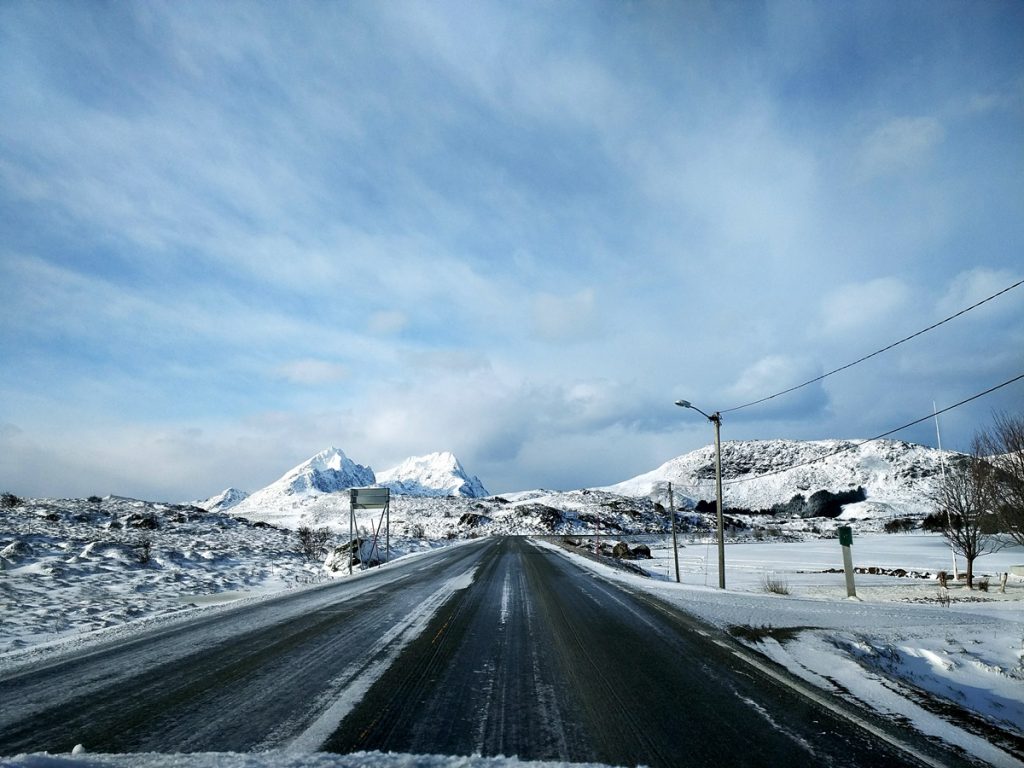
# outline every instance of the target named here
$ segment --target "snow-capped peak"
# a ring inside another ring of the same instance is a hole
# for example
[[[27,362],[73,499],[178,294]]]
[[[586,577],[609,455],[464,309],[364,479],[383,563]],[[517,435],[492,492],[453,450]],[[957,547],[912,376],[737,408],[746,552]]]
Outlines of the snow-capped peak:
[[[230,487],[204,501],[196,501],[194,505],[212,512],[222,512],[233,507],[246,499],[250,495],[246,492],[232,487]]]
[[[331,447],[318,453],[306,461],[298,465],[288,472],[264,491],[275,487],[286,494],[321,493],[331,493],[353,487],[360,487],[374,484],[376,479],[372,469],[354,462],[346,456],[343,451],[335,447]]]
[[[268,519],[275,521],[297,502],[303,503],[326,494],[332,494],[354,487],[372,486],[377,482],[372,469],[354,462],[340,449],[332,447],[322,451],[288,471],[276,481],[252,494],[233,509],[233,513],[254,519]]]
[[[478,498],[487,496],[488,492],[477,477],[469,475],[452,452],[444,451],[416,457],[410,457],[394,468],[380,472],[377,476],[377,482],[398,494],[424,496],[460,496]]]

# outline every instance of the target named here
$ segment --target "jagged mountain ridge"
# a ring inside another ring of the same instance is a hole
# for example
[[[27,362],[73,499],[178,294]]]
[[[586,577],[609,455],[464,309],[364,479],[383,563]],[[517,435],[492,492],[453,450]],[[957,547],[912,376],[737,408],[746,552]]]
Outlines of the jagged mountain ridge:
[[[452,452],[438,452],[422,456],[409,458],[396,467],[377,474],[377,483],[392,490],[396,494],[420,496],[459,496],[471,498],[482,498],[489,495],[478,477],[469,475]]]
[[[788,502],[796,494],[810,495],[821,490],[836,492],[864,489],[867,501],[847,506],[862,514],[923,516],[933,509],[928,499],[941,475],[942,463],[954,461],[960,454],[896,440],[879,440],[857,446],[858,441],[842,440],[799,441],[791,440],[755,440],[722,442],[723,501],[727,507],[757,510]],[[707,446],[670,460],[656,469],[604,489],[629,496],[664,497],[667,482],[672,481],[676,495],[695,501],[715,499],[714,446]]]
[[[382,486],[390,488],[394,494],[427,497],[457,496],[475,498],[486,496],[487,492],[478,478],[469,475],[452,452],[441,452],[420,457],[412,457],[396,467],[376,475],[371,467],[355,463],[340,449],[332,446],[291,469],[276,481],[252,494],[231,508],[233,514],[293,527],[319,517],[319,509],[337,509],[339,504],[347,505],[347,494],[340,493],[354,487]]]
[[[309,499],[317,496],[336,493],[354,487],[370,486],[375,484],[375,476],[372,469],[356,463],[347,457],[342,450],[332,447],[322,451],[288,471],[276,481],[252,494],[231,509],[234,514],[249,518],[272,521]]]

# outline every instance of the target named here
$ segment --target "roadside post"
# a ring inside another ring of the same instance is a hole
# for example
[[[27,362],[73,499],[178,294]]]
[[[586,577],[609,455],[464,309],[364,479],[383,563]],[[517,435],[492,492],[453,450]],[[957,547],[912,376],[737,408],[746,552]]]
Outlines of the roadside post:
[[[671,527],[673,550],[675,565],[675,579],[678,584],[681,581],[680,576],[676,524],[676,515],[674,505],[672,483],[668,482],[669,513],[671,518]]]
[[[838,529],[839,539],[842,551],[844,569],[847,593],[848,598],[856,598],[853,567],[851,550],[852,544],[852,530],[850,526],[840,526]]]

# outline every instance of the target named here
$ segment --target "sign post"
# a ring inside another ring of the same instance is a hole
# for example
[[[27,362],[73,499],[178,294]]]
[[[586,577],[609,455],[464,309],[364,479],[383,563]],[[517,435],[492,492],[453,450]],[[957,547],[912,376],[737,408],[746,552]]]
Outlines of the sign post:
[[[389,526],[390,490],[386,488],[350,488],[350,543],[349,574],[353,572],[355,513],[357,509],[383,509],[386,520],[386,543],[385,562],[389,560]]]
[[[853,536],[851,527],[847,526],[840,526],[838,530],[843,559],[845,578],[848,598],[856,598],[851,549]]]

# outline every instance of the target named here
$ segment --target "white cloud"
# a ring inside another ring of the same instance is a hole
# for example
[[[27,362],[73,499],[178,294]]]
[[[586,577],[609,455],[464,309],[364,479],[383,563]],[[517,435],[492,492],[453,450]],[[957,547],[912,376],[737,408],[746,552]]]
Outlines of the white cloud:
[[[315,359],[300,359],[287,362],[278,367],[277,371],[281,376],[290,381],[298,384],[315,385],[326,384],[340,381],[349,377],[349,371],[346,366],[336,363]]]
[[[45,5],[12,7],[0,63],[10,116],[0,124],[0,193],[11,221],[0,257],[0,358],[0,397],[14,420],[90,494],[101,476],[127,493],[216,480],[213,486],[267,482],[315,451],[336,442],[363,462],[385,467],[412,453],[451,447],[492,485],[570,484],[569,476],[611,481],[631,474],[621,467],[706,443],[708,426],[670,406],[681,395],[709,410],[762,396],[894,340],[1013,281],[1020,221],[1020,74],[956,44],[967,38],[1017,50],[968,11],[938,41],[918,38],[914,14],[782,5],[745,13],[695,5],[669,6],[464,5],[401,3],[340,4],[282,13],[272,6],[148,5],[121,15],[83,4],[62,27]],[[935,391],[962,398],[1019,366],[1021,302],[1009,295],[891,356],[776,403],[729,416],[728,436],[826,436],[880,429]],[[153,469],[147,482],[117,464],[147,450],[175,470]],[[87,465],[93,430],[124,446]],[[922,168],[932,184],[892,183],[894,173]],[[905,38],[905,51],[871,33],[885,23]],[[336,384],[346,408],[324,404],[318,384]],[[95,77],[62,77],[72,66]],[[34,471],[27,461],[2,476]]]
[[[891,326],[892,320],[906,305],[911,294],[906,284],[900,279],[893,277],[884,277],[860,283],[847,284],[827,294],[820,304],[821,321],[820,328],[825,335],[848,337],[867,331]]]
[[[408,324],[408,317],[404,312],[396,310],[375,312],[371,315],[368,322],[368,330],[375,335],[392,335],[401,332]]]
[[[964,309],[1010,286],[1024,278],[1024,272],[1013,273],[1008,270],[995,270],[985,267],[978,267],[960,273],[953,278],[946,292],[938,302],[938,310],[945,314],[950,314]],[[1019,286],[1011,291],[968,313],[975,319],[1015,310],[1020,307],[1021,300],[1024,296],[1024,286]]]
[[[564,343],[577,341],[590,337],[598,331],[598,317],[595,291],[591,288],[585,288],[573,294],[561,295],[542,293],[534,297],[532,304],[532,328],[537,337],[550,343]]]
[[[821,364],[808,359],[789,355],[777,354],[763,357],[744,370],[733,385],[726,390],[726,406],[735,407],[749,403],[804,383],[822,374]],[[818,416],[827,401],[821,383],[815,383],[755,406],[749,411],[738,411],[736,418],[776,418],[783,416],[798,419],[810,419]]]
[[[860,163],[860,171],[863,178],[870,178],[887,175],[915,167],[922,163],[943,140],[945,135],[944,127],[936,118],[926,117],[903,117],[893,118],[875,129],[862,141]]]

